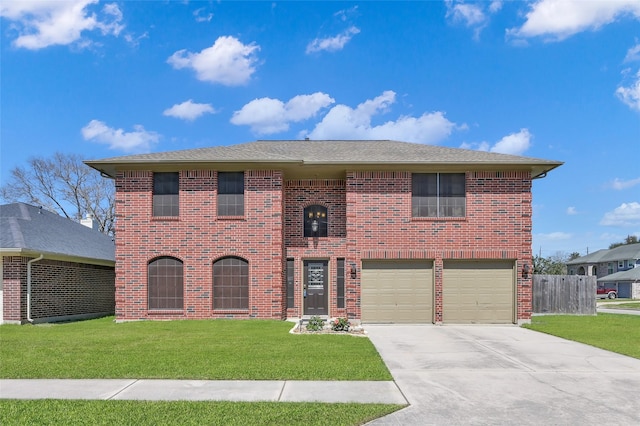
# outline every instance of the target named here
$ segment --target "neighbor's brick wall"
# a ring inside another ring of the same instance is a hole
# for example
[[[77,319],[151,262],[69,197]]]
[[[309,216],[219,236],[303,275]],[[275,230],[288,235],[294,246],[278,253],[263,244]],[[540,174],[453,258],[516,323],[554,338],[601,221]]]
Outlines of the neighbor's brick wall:
[[[31,318],[35,320],[48,318],[101,313],[114,314],[115,273],[112,267],[43,259],[32,264],[31,307]],[[15,256],[3,258],[4,306],[4,321],[27,321],[27,262],[32,258]]]
[[[152,217],[152,171],[119,171],[116,180],[116,316],[118,320],[206,318],[224,317],[243,318],[284,318],[286,301],[283,296],[284,286],[282,173],[278,171],[245,171],[245,213],[243,217],[217,217],[217,173],[212,170],[182,170],[180,174],[180,216],[173,218]],[[184,271],[184,309],[173,311],[149,311],[147,297],[147,266],[149,261],[160,256],[172,256],[182,260]],[[229,311],[214,310],[212,296],[212,266],[214,261],[225,256],[238,256],[249,262],[249,309]]]
[[[466,218],[447,218],[439,219],[411,217],[411,174],[407,172],[348,172],[346,181],[347,213],[347,265],[352,261],[361,266],[361,259],[374,259],[421,258],[434,260],[435,280],[436,322],[442,321],[442,275],[443,259],[507,259],[517,261],[517,319],[525,320],[530,318],[532,310],[531,277],[524,279],[520,271],[523,264],[532,264],[531,241],[531,180],[529,172],[470,172],[466,173],[467,209]],[[360,278],[359,272],[357,280],[347,279],[347,310],[350,317],[360,318],[359,292]]]
[[[113,314],[115,310],[115,273],[113,267],[49,260],[45,259],[32,264],[32,292],[31,315],[33,319],[102,313]]]
[[[27,272],[27,263],[31,258],[16,256],[4,256],[2,265],[3,269],[3,320],[8,321],[17,322],[26,319],[26,294]]]

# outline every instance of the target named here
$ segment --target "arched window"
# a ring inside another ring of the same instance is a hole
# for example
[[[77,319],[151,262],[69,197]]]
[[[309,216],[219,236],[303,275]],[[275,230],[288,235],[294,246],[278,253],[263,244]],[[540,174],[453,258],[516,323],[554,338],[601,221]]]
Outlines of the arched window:
[[[243,259],[235,257],[225,257],[214,262],[213,267],[213,308],[221,310],[243,310],[248,309],[249,301],[249,273],[248,262]]]
[[[148,309],[183,309],[183,264],[180,260],[170,257],[160,257],[149,262],[148,267]]]
[[[582,266],[581,265],[578,269],[578,275],[585,275],[585,268]]]
[[[321,205],[309,205],[304,210],[304,237],[328,237],[328,225],[327,208]]]

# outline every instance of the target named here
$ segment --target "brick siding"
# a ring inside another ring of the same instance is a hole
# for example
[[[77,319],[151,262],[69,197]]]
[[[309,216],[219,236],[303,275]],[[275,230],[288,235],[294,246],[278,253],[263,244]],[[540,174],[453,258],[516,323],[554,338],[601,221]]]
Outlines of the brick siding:
[[[180,216],[175,218],[152,218],[152,171],[124,171],[117,174],[116,220],[116,315],[118,320],[233,317],[238,318],[281,318],[302,316],[302,263],[304,259],[325,259],[329,261],[329,315],[360,319],[360,283],[362,259],[428,259],[434,261],[436,321],[442,321],[442,261],[449,259],[503,259],[517,262],[517,320],[528,320],[531,315],[531,276],[523,278],[520,270],[524,264],[532,265],[531,242],[531,180],[529,172],[466,172],[466,216],[462,218],[411,218],[411,174],[407,172],[347,172],[344,179],[320,179],[284,180],[281,171],[245,171],[245,216],[238,218],[217,218],[216,172],[209,170],[180,171]],[[232,255],[249,261],[250,276],[249,309],[244,311],[217,311],[212,308],[212,263],[219,258]],[[184,310],[150,312],[147,307],[147,263],[159,256],[174,256],[184,263]],[[312,203],[327,207],[329,224],[327,237],[303,238],[303,209]],[[288,257],[295,260],[295,307],[286,309],[285,261]],[[345,309],[337,309],[335,268],[338,258],[345,258]],[[357,267],[356,278],[350,276],[351,264]]]
[[[115,310],[114,286],[115,274],[113,267],[45,259],[32,263],[31,302],[31,318],[35,321],[98,314],[113,314]],[[32,258],[6,255],[3,259],[3,293],[4,320],[12,322],[25,322],[27,318],[27,263]]]

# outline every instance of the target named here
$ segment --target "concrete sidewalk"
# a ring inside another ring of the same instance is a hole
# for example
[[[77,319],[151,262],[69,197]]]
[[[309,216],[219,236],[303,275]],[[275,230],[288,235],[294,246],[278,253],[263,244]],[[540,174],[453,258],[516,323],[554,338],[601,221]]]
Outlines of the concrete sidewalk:
[[[238,381],[212,380],[166,380],[100,379],[77,380],[73,379],[0,379],[0,399],[70,399],[170,401],[177,400],[202,401],[231,401],[312,402],[338,403],[342,402],[407,404],[407,401],[395,382],[391,381]]]

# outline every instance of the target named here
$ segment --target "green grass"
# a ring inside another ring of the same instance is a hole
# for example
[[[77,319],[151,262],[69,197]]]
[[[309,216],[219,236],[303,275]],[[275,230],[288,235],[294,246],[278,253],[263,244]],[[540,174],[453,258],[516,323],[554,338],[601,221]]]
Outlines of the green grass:
[[[250,403],[238,402],[189,402],[185,401],[169,402],[132,401],[37,400],[0,400],[0,424],[5,425],[137,425],[306,425],[359,425],[397,410],[403,407],[399,405],[371,404],[338,404],[267,402]]]
[[[636,310],[640,310],[640,301],[637,301],[633,302],[626,302],[611,304],[607,304],[601,307],[606,307],[606,309],[619,309]]]
[[[595,316],[548,315],[542,316],[533,316],[531,324],[523,326],[527,328],[575,341],[640,359],[640,316],[634,315],[608,314],[601,313]]]
[[[345,335],[293,335],[288,333],[293,324],[289,322],[262,320],[220,320],[150,321],[115,323],[113,317],[63,324],[33,326],[0,325],[0,378],[124,378],[260,380],[392,380],[391,375],[373,345],[368,338]]]

